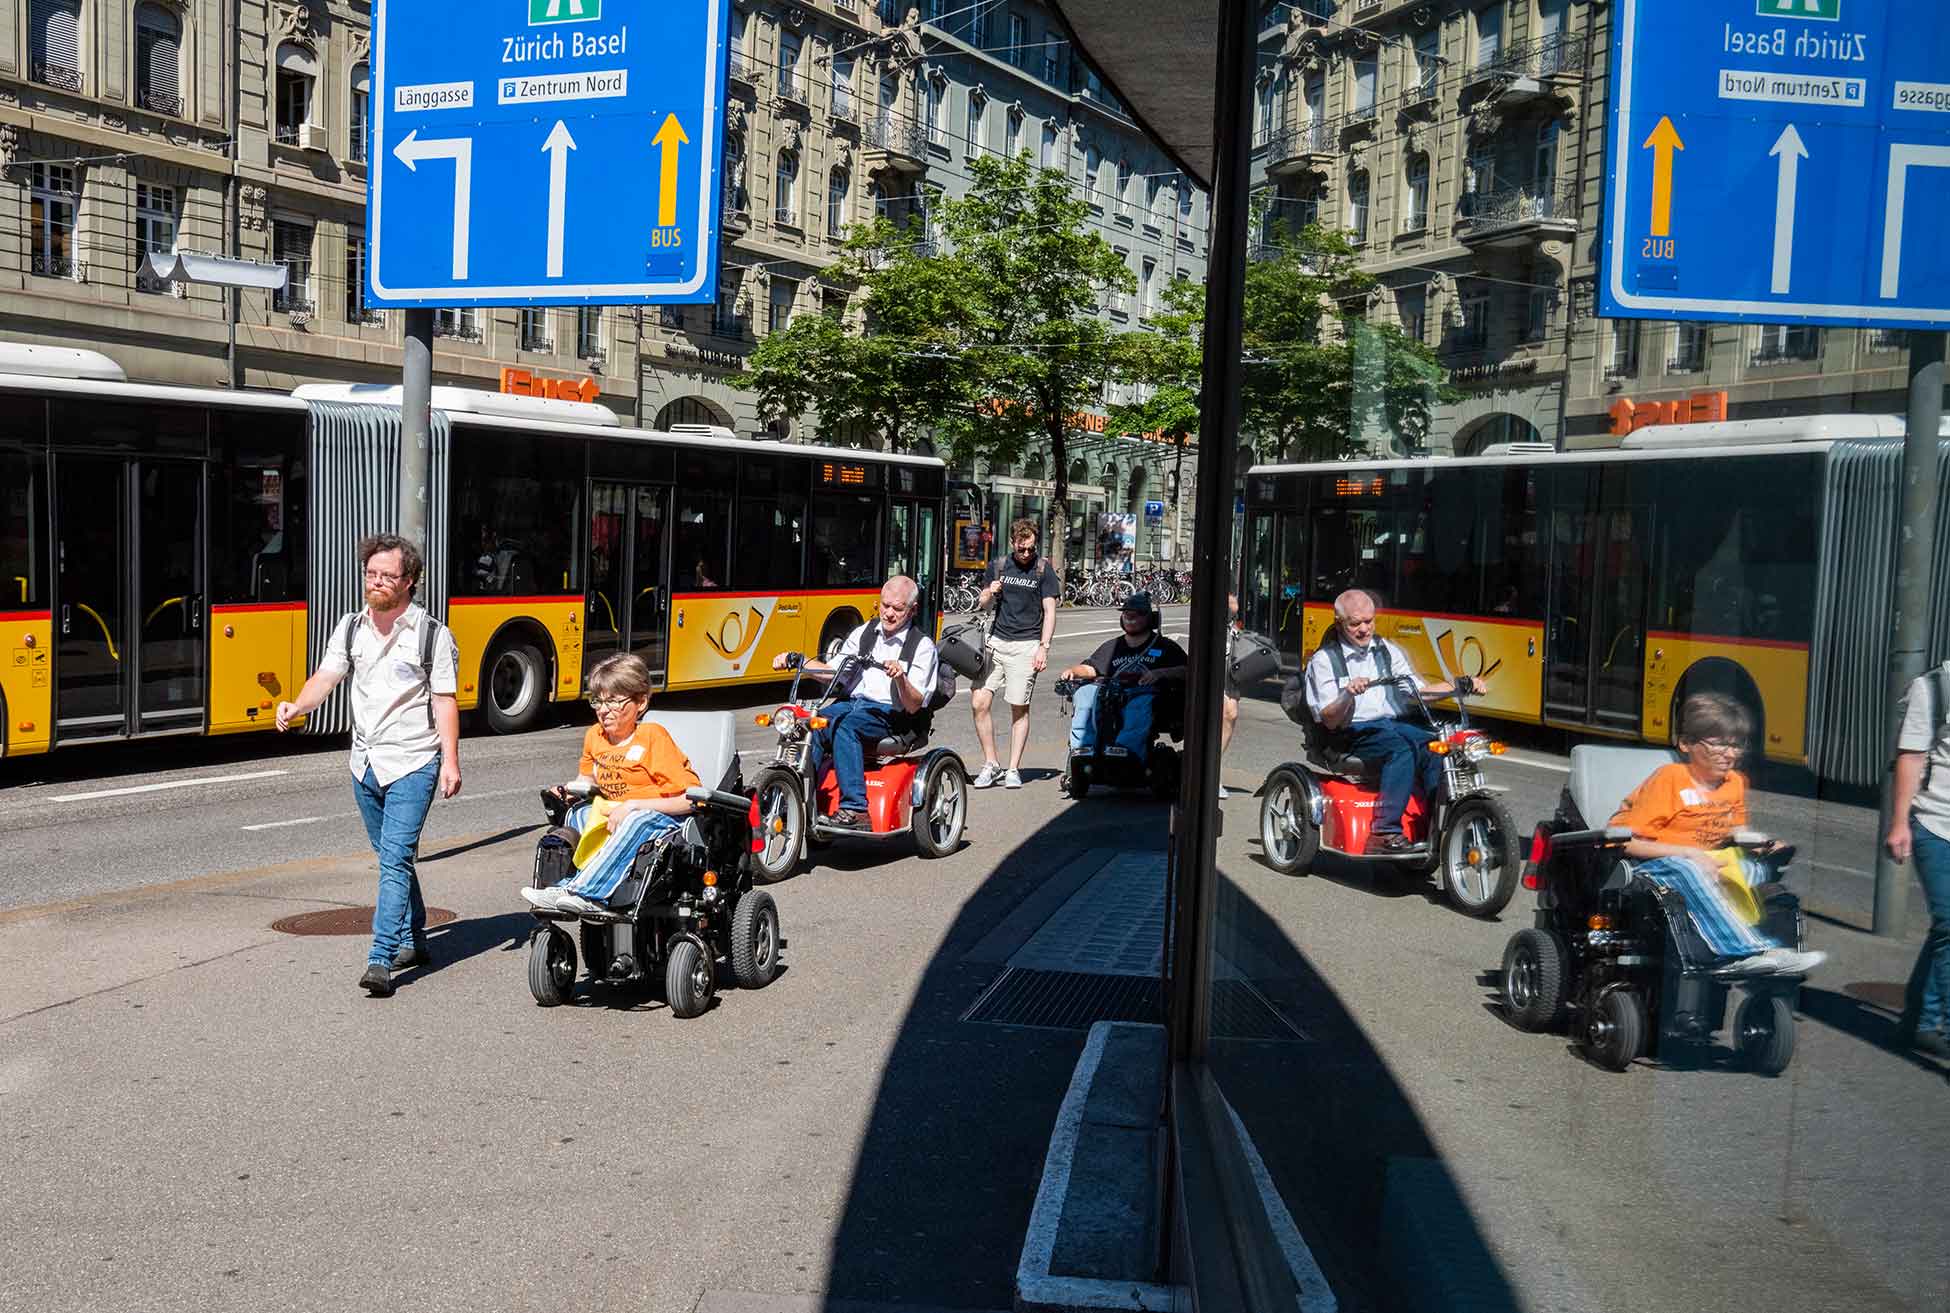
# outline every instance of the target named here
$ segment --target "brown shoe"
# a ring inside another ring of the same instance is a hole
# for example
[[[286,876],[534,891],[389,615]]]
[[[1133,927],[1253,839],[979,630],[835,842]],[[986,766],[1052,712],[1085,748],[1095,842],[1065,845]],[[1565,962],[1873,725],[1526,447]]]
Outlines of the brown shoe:
[[[1402,834],[1395,832],[1371,833],[1364,850],[1364,855],[1398,856],[1415,851],[1419,847]]]
[[[858,831],[863,831],[870,828],[864,815],[859,812],[841,809],[825,820],[825,828]]]

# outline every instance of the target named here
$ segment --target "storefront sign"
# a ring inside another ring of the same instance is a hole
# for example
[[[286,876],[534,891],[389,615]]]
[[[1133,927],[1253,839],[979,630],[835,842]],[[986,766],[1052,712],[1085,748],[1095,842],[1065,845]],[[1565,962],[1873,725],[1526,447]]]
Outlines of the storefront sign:
[[[1534,356],[1462,367],[1450,371],[1448,381],[1454,385],[1466,388],[1491,386],[1513,377],[1534,374],[1537,369],[1537,361]]]
[[[1687,398],[1668,402],[1652,401],[1637,402],[1624,398],[1616,400],[1609,409],[1611,420],[1610,433],[1615,436],[1623,436],[1639,429],[1659,425],[1696,423],[1727,420],[1728,414],[1728,395],[1725,390],[1696,393]]]
[[[505,394],[550,398],[570,401],[593,402],[601,395],[601,388],[593,377],[577,380],[550,378],[533,374],[529,371],[516,368],[503,368],[500,372],[500,391]]]

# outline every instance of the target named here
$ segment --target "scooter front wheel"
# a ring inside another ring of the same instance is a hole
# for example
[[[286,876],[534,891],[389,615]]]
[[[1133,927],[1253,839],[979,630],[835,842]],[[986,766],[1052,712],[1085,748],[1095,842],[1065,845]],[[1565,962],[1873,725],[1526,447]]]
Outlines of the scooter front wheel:
[[[1456,910],[1479,919],[1495,918],[1511,900],[1520,878],[1519,834],[1507,810],[1495,799],[1478,796],[1464,799],[1451,807],[1440,845],[1441,874],[1447,897]]]
[[[791,877],[798,869],[807,829],[807,809],[799,778],[787,769],[769,768],[760,773],[753,790],[759,813],[758,850],[752,854],[752,872],[755,883],[771,884]]]

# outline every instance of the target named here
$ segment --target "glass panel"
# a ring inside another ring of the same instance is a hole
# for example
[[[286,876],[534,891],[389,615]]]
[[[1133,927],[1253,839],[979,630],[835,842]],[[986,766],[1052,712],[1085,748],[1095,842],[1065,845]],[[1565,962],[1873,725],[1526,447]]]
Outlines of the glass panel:
[[[913,576],[912,534],[913,530],[913,505],[906,502],[893,502],[889,509],[889,530],[887,548],[886,575],[890,577],[899,574]]]
[[[69,738],[121,734],[125,731],[124,653],[126,648],[124,585],[127,556],[124,462],[118,459],[64,456],[56,462],[57,569],[56,594],[56,709],[60,736]]]
[[[464,429],[454,435],[449,515],[455,536],[453,591],[454,596],[508,596],[561,595],[577,591],[574,526],[579,522],[582,479],[579,455],[558,441]]]
[[[1281,583],[1278,560],[1275,553],[1275,515],[1269,512],[1252,514],[1247,523],[1242,553],[1244,564],[1241,618],[1246,627],[1257,632],[1269,632],[1277,614],[1277,598]]]
[[[742,499],[738,508],[736,548],[733,555],[733,586],[740,589],[789,591],[802,587],[806,505],[804,497],[789,496],[781,498]]]
[[[936,506],[921,503],[918,507],[915,574],[928,615],[938,614],[938,598],[943,557],[943,547],[940,535],[940,515]]]
[[[687,487],[679,493],[672,565],[673,588],[680,593],[726,588],[725,562],[731,501],[730,495],[691,490]]]
[[[201,715],[204,697],[203,556],[201,466],[189,463],[145,462],[135,467],[139,552],[134,617],[139,617],[139,729],[151,729]]]
[[[1544,701],[1546,714],[1582,721],[1589,705],[1589,665],[1594,642],[1593,592],[1599,552],[1596,513],[1590,504],[1592,477],[1585,471],[1559,471],[1554,474],[1549,516],[1549,557],[1546,593],[1546,663]]]
[[[879,531],[883,505],[877,498],[864,496],[849,497],[826,494],[820,497],[815,507],[809,587],[817,588],[851,588],[877,590],[884,581],[879,566]]]
[[[663,488],[637,488],[633,495],[634,512],[632,528],[630,647],[655,673],[665,670],[667,641],[668,597],[665,587],[666,508],[670,492]]]
[[[1304,616],[1307,540],[1307,524],[1304,514],[1290,513],[1281,516],[1279,564],[1271,600],[1274,606],[1273,627],[1259,632],[1276,633],[1279,649],[1286,658],[1296,663],[1305,655]]]
[[[215,461],[209,467],[208,505],[214,520],[208,590],[213,604],[296,601],[306,597],[304,421],[298,417],[270,419],[221,411],[213,415]]]
[[[627,582],[626,545],[629,533],[630,489],[620,485],[600,483],[592,484],[585,635],[585,672],[606,657],[622,649],[625,617],[622,610]]]
[[[46,495],[46,458],[43,454],[0,449],[0,611],[45,609],[49,579]]]
[[[202,407],[72,400],[58,397],[50,403],[50,430],[67,446],[176,454],[201,457],[206,454],[208,412]]]

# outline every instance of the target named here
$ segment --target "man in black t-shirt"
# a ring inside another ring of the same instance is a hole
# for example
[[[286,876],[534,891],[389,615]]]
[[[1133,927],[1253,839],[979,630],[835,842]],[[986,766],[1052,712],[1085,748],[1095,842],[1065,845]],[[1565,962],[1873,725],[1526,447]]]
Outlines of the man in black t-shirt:
[[[1038,532],[1034,520],[1018,519],[1011,527],[1012,554],[992,562],[977,607],[995,606],[997,613],[987,644],[991,667],[982,685],[971,692],[971,710],[985,760],[972,785],[982,789],[1000,781],[1009,789],[1021,787],[1019,768],[1029,735],[1029,712],[1037,675],[1046,668],[1060,586],[1053,567],[1038,552]],[[1009,762],[1006,771],[998,764],[991,713],[995,691],[1001,690],[1011,713]]]
[[[1158,618],[1147,592],[1135,592],[1123,605],[1120,615],[1121,634],[1105,642],[1088,660],[1061,672],[1063,679],[1094,679],[1106,676],[1130,687],[1124,706],[1123,721],[1116,742],[1140,762],[1147,757],[1159,694],[1181,696],[1189,658],[1180,645],[1158,633]],[[1070,739],[1071,752],[1086,750],[1094,742],[1098,688],[1093,683],[1076,689]]]

